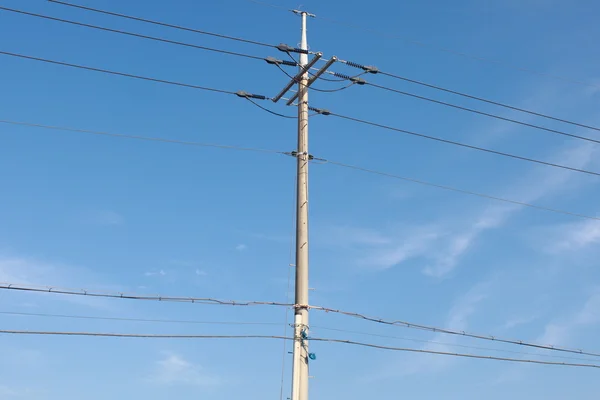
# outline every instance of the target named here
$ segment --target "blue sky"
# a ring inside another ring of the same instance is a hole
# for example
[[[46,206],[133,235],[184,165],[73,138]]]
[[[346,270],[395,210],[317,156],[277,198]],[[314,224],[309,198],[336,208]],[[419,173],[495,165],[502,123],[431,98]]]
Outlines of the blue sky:
[[[292,220],[294,159],[281,156],[145,142],[6,125],[0,125],[0,282],[230,299],[286,301]],[[600,316],[599,223],[515,206],[326,165],[311,165],[311,303],[383,317],[597,351]],[[599,3],[590,1],[561,2],[550,0],[369,2],[304,2],[301,6],[319,16],[385,31],[387,38],[320,19],[309,20],[310,49],[403,75],[592,125],[599,125],[600,81],[597,47]],[[2,336],[0,367],[0,398],[7,399],[146,398],[279,399],[283,344],[276,341],[204,341]],[[290,151],[295,149],[295,121],[272,116],[235,97],[105,75],[1,56],[0,119],[112,132]],[[600,388],[595,370],[527,365],[389,352],[315,342],[316,359],[311,366],[311,395],[317,398],[409,397],[459,399],[593,399]],[[598,216],[600,188],[598,178],[431,142],[320,115],[311,119],[311,153],[315,156],[484,193]],[[225,89],[275,95],[288,79],[266,63],[140,40],[0,11],[1,50]],[[364,87],[331,94],[310,92],[311,105],[415,131],[587,169],[600,171],[598,146]],[[174,324],[31,317],[0,314],[2,329],[191,334],[283,334],[284,309],[237,308],[65,297],[42,294],[2,292],[0,312],[13,312],[207,321],[267,322],[275,325]],[[244,0],[224,0],[219,2],[80,0],[82,4],[261,41],[295,45],[299,39],[299,21],[295,15]],[[531,349],[528,355],[499,352],[526,350],[369,323],[314,311],[311,315],[314,336],[352,339],[392,346],[565,361]],[[281,52],[87,13],[39,0],[4,0],[3,6],[267,57]],[[540,120],[376,76],[366,76],[369,81],[599,139],[599,133]],[[480,61],[438,50],[436,46],[500,61],[504,64]],[[398,337],[388,338],[326,330],[331,328]],[[505,64],[565,78],[557,79],[520,71]],[[289,393],[290,358],[286,355],[285,393]],[[273,109],[293,116],[295,110],[274,104]],[[456,345],[491,347],[499,351],[468,349]],[[411,38],[434,46],[416,45],[399,38]],[[278,4],[292,9],[299,4],[279,0]],[[355,73],[339,64],[336,71]]]

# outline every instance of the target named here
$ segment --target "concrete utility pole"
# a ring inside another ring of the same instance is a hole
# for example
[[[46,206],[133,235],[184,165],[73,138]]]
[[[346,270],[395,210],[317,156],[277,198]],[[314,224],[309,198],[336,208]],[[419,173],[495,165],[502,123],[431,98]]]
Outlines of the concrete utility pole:
[[[300,76],[298,80],[298,134],[297,157],[296,250],[295,299],[294,336],[292,393],[291,400],[308,400],[309,359],[307,333],[309,328],[308,313],[308,296],[309,256],[308,217],[308,170],[309,164],[308,141],[308,73],[306,68],[308,63],[308,54],[300,54]],[[296,11],[301,17],[301,37],[300,50],[308,50],[306,26],[309,13],[301,11]]]

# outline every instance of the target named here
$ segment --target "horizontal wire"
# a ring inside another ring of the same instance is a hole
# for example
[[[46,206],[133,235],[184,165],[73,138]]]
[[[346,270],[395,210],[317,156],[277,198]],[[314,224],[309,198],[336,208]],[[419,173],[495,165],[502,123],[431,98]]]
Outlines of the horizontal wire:
[[[334,309],[318,306],[309,306],[310,309],[343,315],[381,324],[395,326],[399,326],[408,328],[453,335],[473,338],[483,340],[522,346],[554,351],[577,354],[596,357],[600,357],[600,353],[591,352],[578,349],[570,349],[562,346],[546,345],[520,340],[507,339],[489,335],[476,334],[467,332],[425,325],[399,320],[389,320],[373,317],[358,313]]]
[[[548,119],[568,124],[593,130],[600,131],[600,128],[580,123],[565,119],[552,116],[538,112],[514,106],[496,101],[454,90],[448,89],[443,87],[412,79],[402,76],[382,71],[378,71],[379,74],[415,84],[464,97],[494,105],[513,110]]]
[[[286,152],[257,148],[252,148],[228,145],[215,144],[195,142],[185,141],[156,137],[152,137],[105,132],[73,128],[47,125],[24,122],[7,120],[0,119],[0,123],[21,126],[64,131],[78,133],[82,133],[129,139],[167,143],[178,144],[190,146],[205,147],[224,149],[265,153],[287,155]]]
[[[211,36],[240,42],[274,48],[277,48],[277,46],[263,42],[225,35],[182,26],[167,23],[119,13],[94,8],[72,3],[56,0],[49,0],[50,2],[58,4],[94,12],[142,22],[176,29]]]
[[[0,6],[0,10],[2,10],[45,19],[99,30],[140,38],[155,41],[171,44],[198,49],[247,58],[256,60],[265,61],[264,57],[257,56],[214,48],[203,46],[157,37],[121,30],[113,29],[85,23],[48,16]]]
[[[113,321],[134,322],[165,323],[190,324],[223,325],[252,325],[275,326],[280,326],[282,323],[268,322],[249,322],[227,321],[210,321],[188,320],[162,319],[151,319],[127,317],[104,317],[96,316],[74,315],[60,314],[38,313],[17,312],[7,311],[0,311],[0,315],[4,315],[34,317],[61,318],[72,319],[97,320]]]
[[[419,99],[457,109],[493,118],[517,124],[524,126],[557,134],[590,142],[600,144],[600,140],[578,135],[533,124],[505,117],[458,105],[415,94],[376,84],[369,82],[365,82],[367,85],[384,90]]]
[[[186,297],[151,295],[140,295],[121,293],[117,293],[97,292],[80,289],[71,289],[51,287],[49,286],[45,287],[7,283],[0,283],[0,290],[9,290],[29,292],[52,293],[57,294],[82,296],[104,298],[113,298],[135,300],[157,301],[166,302],[193,303],[219,305],[242,306],[259,306],[263,305],[270,306],[294,307],[294,304],[289,304],[277,302],[255,301],[245,301],[223,300],[212,298]]]
[[[344,90],[350,87],[355,83],[351,81],[351,83],[345,86],[333,89],[321,89],[306,85],[307,88],[314,91],[320,92],[324,92],[328,93],[340,91]],[[276,65],[281,72],[282,72],[292,80],[295,80],[295,77],[290,74],[286,71],[278,64],[276,64]],[[301,81],[297,81],[298,84],[301,84]]]
[[[115,71],[104,69],[86,66],[64,62],[42,58],[4,51],[0,51],[0,54],[9,56],[52,64],[93,71],[98,72],[131,78],[160,83],[196,89],[233,95],[237,94],[235,92],[224,90],[200,86],[191,84],[148,77]]]
[[[441,189],[488,199],[512,204],[536,209],[575,217],[593,220],[600,221],[600,217],[592,216],[568,211],[541,206],[528,203],[485,194],[472,191],[434,183],[380,171],[344,163],[329,160],[325,160],[326,163],[360,171],[392,178],[409,182]]]
[[[382,124],[330,112],[329,114],[336,117],[347,120],[384,129],[398,132],[439,142],[476,150],[502,156],[529,162],[577,172],[595,176],[600,176],[600,173],[592,171],[576,168],[554,163],[548,162],[526,157],[516,155],[509,153],[494,150],[451,140],[414,132]]]
[[[56,288],[47,286],[45,287],[7,283],[0,283],[0,289],[21,291],[83,296],[121,299],[155,301],[186,303],[191,303],[238,306],[251,306],[258,305],[296,307],[295,304],[259,301],[240,301],[222,300],[211,298],[197,298],[193,297],[133,295],[133,294],[97,292],[81,289],[77,290]],[[489,335],[482,335],[424,325],[398,320],[386,320],[357,313],[319,306],[308,306],[309,309],[348,316],[382,324],[401,326],[409,328],[474,338],[478,339],[555,351],[600,357],[600,354],[596,353],[556,346],[539,344],[520,340],[505,339]]]
[[[184,324],[215,325],[267,326],[280,326],[282,323],[270,322],[249,322],[227,321],[211,321],[189,320],[163,319],[155,319],[124,317],[109,317],[78,315],[39,313],[16,312],[10,311],[0,311],[0,315],[54,318],[72,319],[133,322],[161,323]],[[354,334],[374,337],[394,339],[423,343],[436,344],[455,347],[479,350],[494,351],[514,354],[531,355],[545,357],[585,361],[590,361],[590,359],[584,358],[531,353],[514,351],[485,347],[473,346],[451,343],[402,337],[390,335],[386,335],[342,329],[320,326],[310,325],[313,329]],[[287,337],[286,333],[282,336]]]
[[[175,339],[259,339],[294,340],[294,338],[281,336],[261,335],[191,335],[145,334],[114,333],[94,332],[74,332],[52,331],[7,330],[3,329],[0,334],[30,335],[51,336],[77,336],[100,337],[123,338]],[[482,355],[437,351],[420,349],[386,346],[349,340],[325,338],[310,338],[306,339],[312,342],[335,343],[351,345],[385,350],[439,355],[486,360],[536,364],[569,367],[600,368],[600,365],[594,364],[555,362],[551,361],[520,359]]]
[[[520,359],[503,357],[478,355],[473,354],[457,353],[420,349],[396,347],[379,345],[348,340],[315,338],[310,338],[311,341],[336,343],[352,345],[385,350],[420,353],[429,354],[449,356],[477,359],[483,359],[497,361],[503,361],[521,363],[526,363],[547,365],[577,367],[596,368],[600,368],[600,365],[594,364],[571,363],[537,360]]]
[[[391,335],[378,334],[367,332],[349,330],[311,325],[311,329],[330,331],[354,334],[373,337],[392,339],[408,341],[454,347],[476,350],[481,350],[523,355],[553,358],[560,359],[584,361],[594,361],[594,359],[559,355],[535,353],[528,352],[514,351],[504,349],[467,345],[463,345],[455,343],[437,341],[402,337]]]

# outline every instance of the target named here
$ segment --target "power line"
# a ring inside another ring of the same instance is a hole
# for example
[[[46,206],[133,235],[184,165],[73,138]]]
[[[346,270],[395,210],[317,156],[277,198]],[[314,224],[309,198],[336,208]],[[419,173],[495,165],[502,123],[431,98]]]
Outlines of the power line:
[[[148,77],[115,71],[69,63],[53,60],[4,51],[0,51],[0,54],[9,56],[52,64],[87,70],[131,78],[160,83],[195,89],[233,95],[237,94],[231,91],[200,86],[191,84]]]
[[[483,198],[555,213],[581,218],[593,220],[600,220],[600,218],[588,215],[557,209],[540,206],[528,203],[489,195],[444,185],[437,184],[403,176],[362,167],[343,163],[327,159],[318,159],[329,164],[364,172],[388,177],[427,186]],[[205,143],[184,141],[164,138],[122,134],[89,130],[66,127],[54,126],[7,120],[0,120],[0,123],[46,129],[106,136],[120,138],[176,144],[191,146],[216,148],[284,155],[289,156],[291,153],[267,149],[242,147],[236,146]]]
[[[53,318],[93,320],[129,322],[162,323],[177,324],[219,325],[250,326],[280,326],[280,323],[270,322],[251,322],[229,321],[178,320],[174,319],[155,319],[124,317],[109,317],[78,315],[39,313],[0,311],[0,315]],[[422,343],[435,344],[470,349],[502,352],[506,353],[528,355],[585,361],[590,361],[590,359],[582,358],[531,353],[514,351],[485,347],[474,346],[420,339],[378,334],[320,326],[313,326],[310,327],[319,330],[338,332],[362,335],[373,337],[395,339]],[[287,337],[287,328],[284,333],[283,337]],[[287,315],[285,326],[288,326]],[[284,346],[284,358],[286,353]],[[286,313],[290,309],[286,308]]]
[[[313,341],[336,343],[352,345],[394,351],[409,352],[429,354],[449,356],[478,359],[483,359],[497,361],[502,361],[522,363],[527,363],[547,365],[577,367],[600,368],[600,365],[594,364],[570,363],[537,360],[519,359],[502,357],[478,355],[473,354],[457,353],[439,351],[420,349],[395,347],[372,344],[347,340],[315,338],[309,338]]]
[[[280,326],[280,323],[268,322],[251,322],[229,321],[211,321],[189,320],[161,319],[134,318],[130,317],[103,317],[95,316],[73,315],[59,314],[37,313],[16,312],[4,311],[0,311],[0,315],[5,315],[35,317],[60,318],[72,319],[95,320],[111,321],[134,322],[163,323],[191,324],[210,325],[241,325]]]
[[[255,301],[246,301],[224,300],[213,298],[186,297],[151,295],[140,295],[121,293],[117,293],[97,292],[80,289],[72,289],[49,287],[44,287],[6,283],[0,283],[0,289],[30,292],[52,293],[57,294],[82,296],[102,298],[108,298],[167,302],[190,303],[217,305],[244,306],[271,306],[294,307],[294,304],[289,304],[277,302]]]
[[[228,145],[215,144],[185,141],[156,137],[152,137],[105,132],[56,126],[47,125],[23,122],[7,120],[0,120],[0,123],[21,126],[40,128],[44,129],[65,131],[69,132],[90,134],[113,137],[156,142],[176,144],[200,147],[207,147],[223,149],[245,151],[265,153],[287,155],[287,153],[279,151],[266,149],[244,147]]]
[[[0,10],[2,10],[40,18],[60,22],[93,29],[125,35],[160,42],[182,46],[197,49],[209,51],[236,56],[257,60],[265,61],[265,58],[238,52],[229,51],[220,49],[203,46],[157,37],[121,30],[113,29],[64,19],[13,9],[5,7],[0,7]]]
[[[114,333],[94,332],[80,332],[46,331],[6,330],[0,330],[0,334],[30,335],[53,336],[78,336],[99,337],[122,338],[174,339],[259,339],[294,340],[294,338],[270,335],[191,335],[145,334]],[[600,368],[600,365],[592,364],[556,362],[550,361],[521,359],[500,357],[482,355],[459,353],[455,353],[420,349],[386,346],[347,340],[326,338],[308,338],[307,340],[315,342],[334,343],[344,344],[378,349],[385,350],[440,355],[466,358],[523,363],[570,367]]]
[[[358,313],[339,310],[317,306],[310,306],[310,308],[315,310],[343,315],[381,324],[395,326],[400,326],[408,328],[447,334],[503,343],[547,350],[585,355],[589,356],[600,357],[600,353],[589,352],[578,349],[571,349],[559,346],[547,345],[540,344],[526,341],[501,338],[495,336],[470,333],[449,329],[413,323],[400,320],[389,320],[373,317]]]
[[[254,301],[243,301],[221,300],[213,298],[182,297],[178,296],[138,295],[120,293],[111,293],[90,291],[82,289],[77,290],[4,283],[0,283],[0,289],[30,292],[35,292],[82,296],[108,298],[153,301],[208,304],[215,305],[248,306],[261,305],[291,307],[296,307],[296,305],[276,302]],[[340,310],[319,306],[308,306],[310,309],[353,317],[380,324],[401,326],[409,328],[474,338],[479,339],[542,349],[599,357],[600,353],[596,353],[550,345],[545,345],[519,340],[505,339],[489,335],[476,334],[424,325],[398,320],[385,320],[380,318],[370,317],[359,313]]]
[[[408,341],[445,346],[456,347],[475,350],[481,350],[498,352],[523,355],[552,358],[585,361],[593,361],[593,359],[587,358],[563,356],[559,355],[534,353],[526,352],[514,351],[503,349],[468,345],[430,340],[402,337],[391,335],[376,334],[368,332],[357,331],[311,325],[311,327],[317,330],[321,330],[346,333],[382,338],[394,339]]]
[[[512,204],[536,209],[581,218],[600,221],[600,217],[596,217],[588,215],[557,209],[536,205],[525,202],[507,199],[458,188],[429,182],[385,172],[353,165],[322,159],[326,163],[364,172],[383,176],[418,184],[469,195]]]
[[[513,123],[532,128],[578,139],[600,144],[600,140],[569,133],[562,131],[541,126],[505,117],[495,114],[489,113],[474,109],[438,100],[388,87],[368,82],[365,82],[367,85],[384,90],[419,99],[457,109],[485,116]]]
[[[576,168],[554,163],[539,160],[485,148],[451,140],[414,132],[398,128],[353,117],[326,111],[327,115],[331,115],[343,119],[388,130],[394,131],[439,142],[485,152],[515,159],[563,169],[595,176],[600,176],[600,173],[592,171]],[[324,111],[317,109],[313,109],[313,111]]]
[[[378,71],[382,75],[383,75],[415,84],[431,88],[475,100],[498,106],[505,108],[552,120],[584,128],[600,131],[600,128],[580,123],[565,119],[552,116],[538,112],[514,106],[496,101],[454,90],[412,79],[402,76],[382,71]]]
[[[262,46],[266,47],[277,48],[277,46],[267,43],[221,34],[206,31],[167,23],[138,17],[89,7],[57,0],[49,0],[50,2],[76,8],[94,12],[142,22],[156,25],[180,30],[226,39],[240,42]]]
[[[267,108],[262,106],[256,102],[249,98],[247,98],[247,100],[257,107],[266,112],[273,115],[284,118],[289,119],[297,119],[297,116],[290,116],[275,112]]]

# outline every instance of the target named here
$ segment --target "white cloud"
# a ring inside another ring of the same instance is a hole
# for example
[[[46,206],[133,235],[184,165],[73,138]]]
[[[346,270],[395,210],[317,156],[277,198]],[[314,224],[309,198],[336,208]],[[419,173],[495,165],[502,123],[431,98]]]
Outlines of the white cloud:
[[[468,330],[469,320],[476,312],[480,303],[486,299],[488,290],[491,282],[487,281],[478,284],[474,286],[468,291],[457,299],[446,315],[446,321],[443,327],[447,329],[462,331]],[[386,371],[379,375],[384,378],[388,378],[411,375],[421,373],[429,373],[438,372],[448,367],[457,362],[456,358],[430,354],[417,354],[410,356],[404,356],[400,363],[396,363],[392,366],[386,368]],[[454,352],[453,345],[457,340],[457,336],[438,333],[429,339],[434,343],[428,343],[421,347],[422,350],[449,352]]]
[[[195,272],[196,275],[199,276],[204,276],[208,275],[205,271],[198,269],[196,269]]]
[[[248,249],[248,246],[245,244],[238,244],[235,248],[236,251],[244,251]]]
[[[217,385],[220,383],[219,379],[207,373],[202,367],[184,359],[182,356],[172,353],[163,353],[163,358],[155,363],[155,370],[149,379],[153,383],[170,386],[178,385],[197,386],[207,387]]]
[[[144,273],[144,276],[148,277],[159,276],[164,276],[168,274],[163,270],[162,269],[158,271],[148,271]]]
[[[551,244],[551,250],[555,252],[566,251],[576,251],[594,245],[600,244],[600,221],[591,220],[560,226],[555,233],[559,236],[555,243]]]

